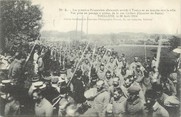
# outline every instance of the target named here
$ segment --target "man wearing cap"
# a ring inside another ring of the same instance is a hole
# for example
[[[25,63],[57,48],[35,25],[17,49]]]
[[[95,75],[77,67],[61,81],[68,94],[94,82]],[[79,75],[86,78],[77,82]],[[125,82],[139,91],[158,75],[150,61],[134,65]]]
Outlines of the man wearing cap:
[[[121,89],[122,88],[116,88],[118,89],[114,89],[113,96],[111,100],[112,101],[113,109],[112,107],[113,116],[117,117],[117,116],[121,117],[125,115],[126,110],[125,106],[126,108],[126,98],[123,93]]]
[[[114,95],[114,90],[116,90],[116,89],[121,87],[120,82],[120,81],[119,77],[114,77],[113,80],[113,85],[110,86],[109,89],[110,96],[113,97]]]
[[[143,78],[144,78],[144,74],[142,70],[141,71],[141,66],[139,65],[137,65],[135,71],[134,70],[136,81],[137,82],[139,83],[142,82]]]
[[[85,87],[84,83],[82,79],[82,71],[78,70],[75,74],[75,76],[72,82],[73,88],[73,96],[76,103],[82,103],[86,101],[86,98],[84,96]]]
[[[93,98],[94,100],[92,105],[91,108],[88,109],[84,114],[84,116],[95,116],[102,117],[106,116],[107,107],[109,103],[110,99],[110,95],[106,89],[104,87],[104,81],[102,80],[100,80],[96,82],[97,92],[97,96],[96,94]]]
[[[114,59],[111,57],[106,66],[106,69],[110,71],[111,71],[112,75],[114,70],[115,70],[115,66],[116,66],[114,62]]]
[[[38,67],[38,73],[40,77],[40,79],[45,68],[44,65],[44,61],[43,60],[44,54],[42,53],[39,57],[37,61]]]
[[[174,105],[172,106],[176,105],[179,105],[179,101],[177,97],[175,96],[169,96],[163,92],[163,87],[159,84],[154,84],[153,87],[153,89],[156,93],[158,103],[162,106],[165,107],[169,105]]]
[[[5,106],[4,115],[7,116],[15,116],[20,115],[20,103],[18,99],[18,94],[16,93],[18,93],[15,86],[10,86],[8,91],[7,92],[7,99],[6,97],[7,101],[7,102]]]
[[[100,79],[104,80],[105,78],[105,74],[106,72],[104,64],[101,64],[99,70],[98,68],[97,74],[99,78]]]
[[[23,68],[22,70],[23,64],[25,61],[25,57],[21,54],[19,53],[16,57],[15,59],[10,66],[8,75],[10,79],[12,79],[13,80],[15,84],[17,84],[23,81],[22,77],[23,73]]]
[[[108,88],[109,87],[113,85],[113,80],[111,72],[109,71],[110,70],[106,71],[105,81],[104,79],[105,82],[105,84]]]
[[[142,65],[138,60],[140,59],[138,57],[134,57],[134,63],[133,61],[130,65],[130,70],[134,70],[133,71],[135,70],[137,65],[142,66]]]
[[[44,97],[42,93],[42,89],[38,89],[34,90],[32,94],[33,98],[33,99],[35,102],[35,115],[38,116],[49,116],[49,117],[53,115],[53,107],[51,103]]]
[[[126,102],[126,115],[133,117],[144,117],[144,102],[139,96],[140,87],[136,86],[130,86],[128,89],[129,96],[128,97],[128,98]]]
[[[73,98],[68,94],[68,89],[65,85],[64,87],[61,87],[61,91],[59,96],[60,100],[58,103],[58,116],[65,116],[66,115],[66,111],[65,113],[67,105],[71,104],[75,104],[75,102]]]
[[[84,74],[85,71],[89,71],[91,66],[89,60],[86,58],[82,64],[81,66]]]
[[[37,65],[39,55],[38,54],[38,50],[35,50],[35,52],[33,56],[33,60],[34,68],[34,73],[37,74],[38,72],[38,63]]]
[[[59,82],[60,81],[64,80],[67,84],[68,80],[67,75],[67,71],[64,69],[63,68],[60,72]]]
[[[123,92],[127,98],[129,96],[128,89],[128,88],[132,86],[136,86],[139,87],[140,90],[139,93],[140,98],[144,100],[142,101],[145,101],[145,99],[143,91],[140,85],[140,84],[135,81],[134,74],[132,70],[127,70],[126,73],[126,75],[124,79],[125,82],[124,83],[121,87]]]
[[[43,92],[45,98],[51,103],[52,103],[52,100],[59,95],[59,93],[55,87],[52,87],[51,80],[52,80],[52,76],[48,76],[44,78],[44,82],[46,86],[46,87]]]
[[[168,111],[157,102],[156,92],[153,90],[147,90],[145,94],[146,101],[146,105],[145,103],[146,107],[147,111],[148,109],[147,115],[149,115],[147,116],[152,115],[151,117],[169,117],[169,115]]]

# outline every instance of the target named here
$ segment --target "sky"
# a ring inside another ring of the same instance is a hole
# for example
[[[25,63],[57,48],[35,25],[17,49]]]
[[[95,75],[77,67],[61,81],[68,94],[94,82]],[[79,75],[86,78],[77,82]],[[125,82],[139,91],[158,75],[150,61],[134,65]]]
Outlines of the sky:
[[[74,30],[76,30],[77,25],[77,30],[81,30],[81,21],[78,21],[76,25],[76,20],[65,20],[65,18],[77,18],[81,19],[82,15],[71,15],[69,10],[76,9],[173,9],[176,11],[166,13],[163,15],[153,15],[139,16],[139,18],[143,18],[152,19],[151,21],[111,21],[89,20],[90,21],[84,20],[83,22],[83,26],[82,28],[84,32],[86,32],[88,26],[88,33],[91,34],[115,33],[124,32],[133,32],[137,33],[141,32],[146,33],[159,33],[172,34],[181,33],[181,22],[181,4],[180,0],[32,0],[32,3],[37,5],[38,4],[42,8],[44,25],[42,29],[42,31],[55,31],[66,32]],[[67,12],[61,11],[61,9],[63,10],[67,9],[68,10]],[[86,19],[88,15],[84,15],[83,17]],[[94,18],[94,16],[90,15],[89,18]]]

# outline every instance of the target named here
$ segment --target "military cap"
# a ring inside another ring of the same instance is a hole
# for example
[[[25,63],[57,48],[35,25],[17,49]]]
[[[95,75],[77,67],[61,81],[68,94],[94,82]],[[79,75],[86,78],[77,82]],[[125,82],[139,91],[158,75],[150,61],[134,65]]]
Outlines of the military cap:
[[[64,69],[63,68],[60,72],[60,74],[67,74],[67,71]]]
[[[46,87],[46,86],[42,81],[38,81],[38,82],[33,83],[34,87],[37,88],[42,89]]]
[[[10,84],[11,82],[11,80],[2,80],[2,84],[6,85],[4,84]]]
[[[96,85],[104,85],[104,81],[102,80],[98,80],[96,83]]]
[[[97,92],[97,89],[96,88],[92,88],[84,92],[84,97],[85,95],[86,99],[92,98],[92,97],[96,96]]]
[[[51,81],[52,77],[51,76],[47,76],[42,78],[46,81]]]
[[[39,77],[40,76],[36,75],[31,79],[32,82],[36,82],[39,81]]]
[[[128,93],[139,93],[140,89],[138,86],[130,86],[128,89]]]

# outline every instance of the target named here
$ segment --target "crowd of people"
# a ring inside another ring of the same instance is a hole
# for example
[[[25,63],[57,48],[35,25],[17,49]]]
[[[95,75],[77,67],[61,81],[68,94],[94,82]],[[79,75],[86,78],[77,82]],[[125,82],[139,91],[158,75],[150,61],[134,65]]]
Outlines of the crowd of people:
[[[127,56],[123,52],[121,55],[113,49],[109,49],[103,46],[98,47],[97,45],[83,42],[77,42],[73,43],[52,44],[46,43],[32,47],[32,51],[26,54],[20,51],[15,52],[13,56],[9,58],[1,55],[1,62],[6,62],[5,68],[8,69],[8,74],[6,78],[1,81],[1,115],[7,116],[10,115],[16,116],[23,115],[48,116],[93,116],[100,117],[104,116],[111,117],[169,117],[175,117],[179,116],[180,101],[179,100],[179,74],[180,64],[175,64],[171,72],[160,72],[156,56],[146,58],[146,59],[143,63],[137,55],[131,61],[127,61]],[[31,61],[33,68],[33,75],[31,79],[31,84],[28,88],[24,86],[25,84],[26,76],[28,73],[26,61]]]

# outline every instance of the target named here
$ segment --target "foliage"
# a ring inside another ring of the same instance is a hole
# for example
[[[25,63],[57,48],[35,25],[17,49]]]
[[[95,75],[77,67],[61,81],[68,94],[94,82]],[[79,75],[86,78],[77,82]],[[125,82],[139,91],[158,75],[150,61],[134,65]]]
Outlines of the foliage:
[[[9,0],[4,0],[2,1],[1,2],[1,9],[0,7],[1,15],[2,32],[2,36],[3,42],[7,42],[5,44],[6,48],[12,48],[8,46],[15,46],[17,47],[22,45],[22,43],[25,43],[30,42],[36,40],[39,36],[40,35],[39,33],[42,26],[42,13],[40,7],[37,5],[32,5],[31,1],[29,0],[15,0],[7,1]]]
[[[181,38],[180,38],[176,36],[172,36],[169,40],[171,48],[170,46],[170,50],[172,50],[178,47],[179,45],[180,47],[181,42]]]

